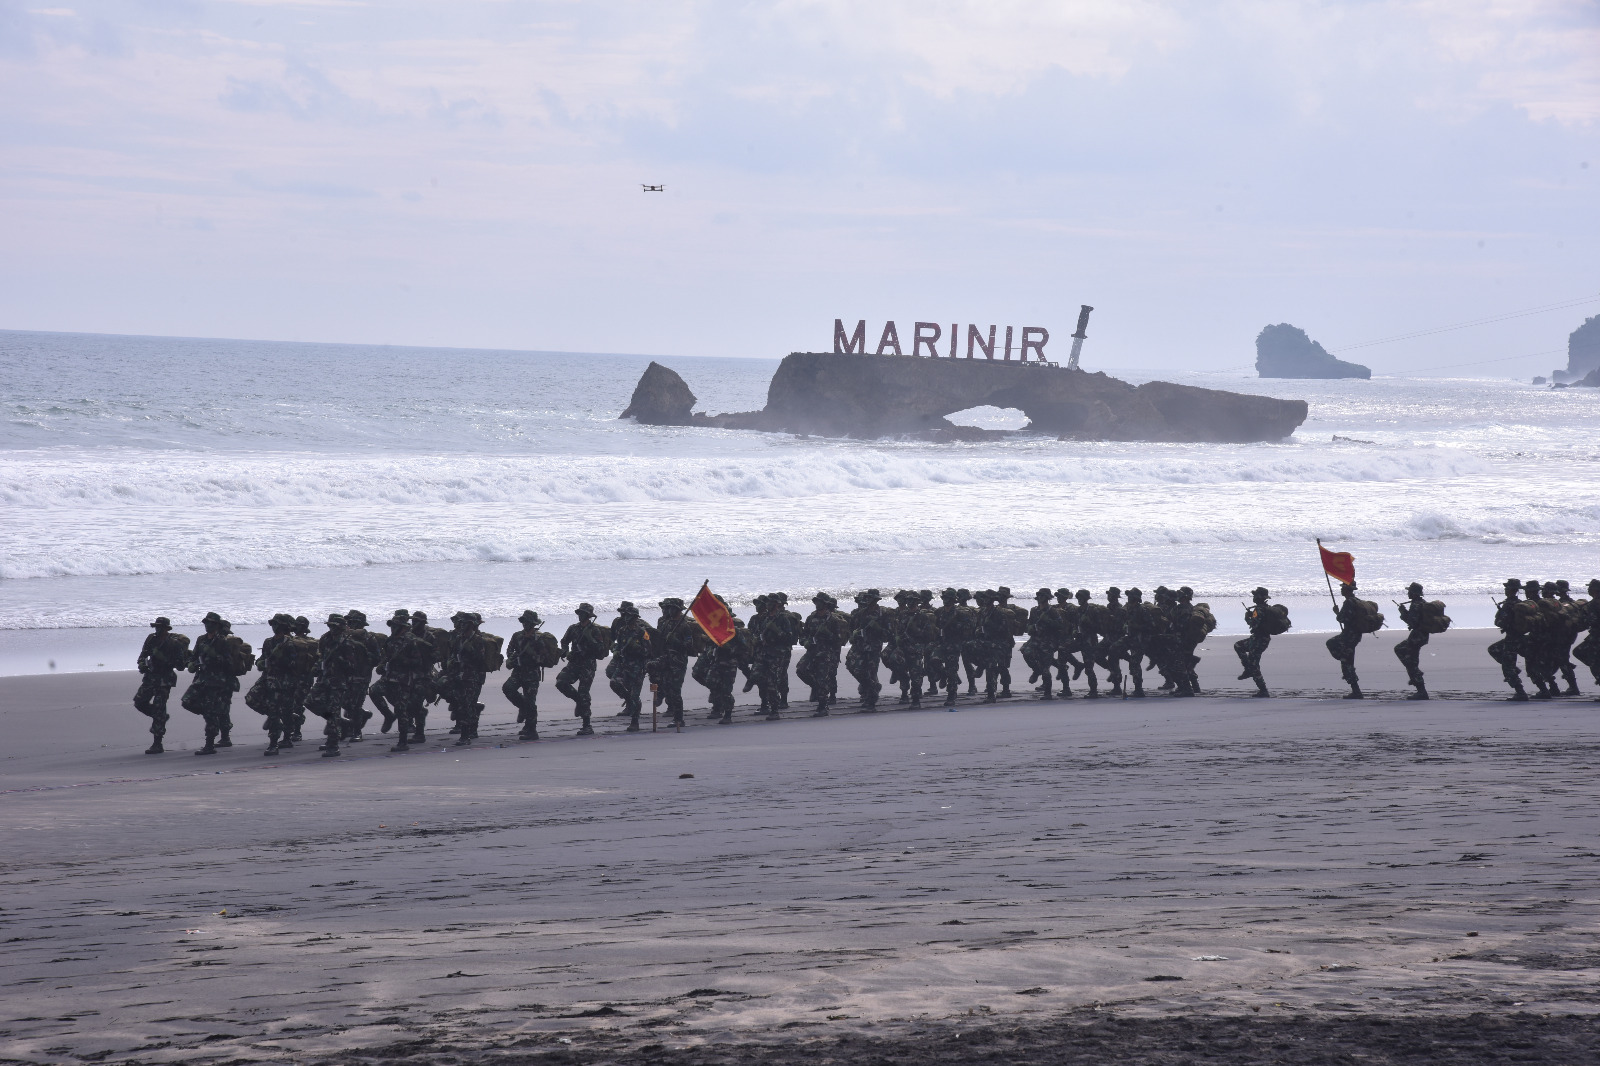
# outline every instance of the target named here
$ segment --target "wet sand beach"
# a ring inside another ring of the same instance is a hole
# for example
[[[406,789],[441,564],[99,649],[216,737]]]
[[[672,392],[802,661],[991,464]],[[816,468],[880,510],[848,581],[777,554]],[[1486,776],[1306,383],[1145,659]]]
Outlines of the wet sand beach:
[[[511,712],[492,683],[482,740],[465,751],[447,746],[439,710],[428,749],[393,756],[375,734],[336,760],[318,759],[312,745],[266,760],[255,714],[235,701],[235,747],[197,759],[198,721],[176,706],[167,756],[147,757],[131,672],[0,679],[4,899],[0,906],[0,1059],[30,1063],[412,1061],[668,1062],[1077,1062],[1594,1061],[1600,948],[1599,706],[1586,698],[1508,705],[1482,630],[1436,637],[1425,665],[1438,700],[1407,704],[1389,633],[1364,643],[1358,663],[1374,700],[1337,701],[1338,669],[1312,634],[1279,637],[1265,662],[1275,699],[1247,700],[1227,641],[1212,641],[1200,677],[1217,696],[1043,703],[1023,696],[996,704],[859,714],[848,700],[832,718],[810,719],[798,699],[783,723],[754,720],[747,696],[733,725],[624,736],[613,697],[596,684],[598,737],[574,738],[568,701],[541,691],[545,741],[517,743]]]

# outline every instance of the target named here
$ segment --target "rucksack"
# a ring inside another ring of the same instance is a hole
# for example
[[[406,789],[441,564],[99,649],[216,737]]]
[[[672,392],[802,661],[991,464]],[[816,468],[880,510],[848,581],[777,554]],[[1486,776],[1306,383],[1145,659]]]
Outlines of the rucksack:
[[[1385,623],[1385,617],[1374,601],[1358,600],[1354,601],[1361,606],[1362,610],[1355,620],[1355,629],[1362,634],[1375,633],[1382,629]]]
[[[1193,604],[1193,609],[1185,624],[1184,636],[1186,640],[1196,643],[1203,641],[1217,626],[1217,622],[1207,603]]]
[[[480,632],[479,637],[483,645],[483,655],[484,667],[487,672],[494,672],[503,668],[505,664],[503,649],[504,639],[496,634]]]
[[[1273,636],[1280,635],[1288,631],[1291,627],[1288,608],[1277,604],[1265,604],[1255,609],[1258,618],[1262,621],[1265,633]]]
[[[286,672],[295,677],[305,677],[313,672],[320,658],[320,646],[316,640],[308,636],[290,635],[283,643],[282,658],[286,668]]]
[[[1438,634],[1446,632],[1450,628],[1451,620],[1445,613],[1445,605],[1441,600],[1429,601],[1422,605],[1423,610],[1419,627],[1425,632],[1431,634]]]
[[[1512,634],[1518,636],[1529,636],[1539,629],[1541,621],[1541,612],[1538,604],[1524,600],[1520,600],[1511,604],[1511,617],[1510,622]]]
[[[255,666],[255,661],[252,647],[241,638],[233,634],[228,634],[224,639],[229,667],[236,676],[241,676],[249,672]]]
[[[546,668],[553,667],[559,664],[561,660],[561,654],[559,642],[553,634],[541,631],[532,638],[530,653],[534,661],[539,667]]]
[[[156,658],[159,665],[175,670],[183,670],[188,662],[190,639],[187,635],[169,632],[157,646]]]

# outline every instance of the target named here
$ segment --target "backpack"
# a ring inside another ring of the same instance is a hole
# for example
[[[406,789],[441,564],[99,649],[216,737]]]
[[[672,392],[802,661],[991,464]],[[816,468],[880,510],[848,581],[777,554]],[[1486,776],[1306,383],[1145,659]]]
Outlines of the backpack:
[[[1431,634],[1438,634],[1446,632],[1451,624],[1451,620],[1445,613],[1445,604],[1440,600],[1426,602],[1422,607],[1419,627],[1425,632]]]
[[[190,639],[187,635],[176,633],[168,633],[163,641],[158,644],[154,658],[158,666],[176,670],[184,669],[189,658]]]
[[[1355,625],[1356,630],[1363,634],[1375,633],[1382,629],[1385,623],[1385,617],[1374,601],[1364,600],[1355,600],[1362,608],[1362,612],[1356,620]]]
[[[553,634],[541,630],[533,637],[531,642],[532,646],[526,654],[530,655],[536,665],[542,668],[554,667],[560,663],[561,657],[559,642]]]
[[[1193,610],[1185,624],[1184,639],[1196,643],[1203,641],[1217,626],[1217,622],[1207,603],[1193,604]]]
[[[1264,632],[1269,635],[1276,636],[1287,632],[1291,627],[1288,608],[1277,604],[1267,604],[1256,609],[1258,618],[1263,622]]]
[[[314,671],[320,658],[320,646],[316,640],[307,636],[291,635],[283,642],[281,656],[287,673],[296,677],[306,677]]]
[[[1528,636],[1537,631],[1542,620],[1539,605],[1522,599],[1511,604],[1510,632],[1516,636]]]
[[[224,639],[229,667],[236,676],[242,676],[250,671],[255,665],[255,661],[252,647],[235,634],[228,634]]]
[[[498,635],[480,632],[479,637],[483,646],[483,655],[484,667],[487,672],[494,672],[503,668],[505,664],[503,649],[504,639]]]

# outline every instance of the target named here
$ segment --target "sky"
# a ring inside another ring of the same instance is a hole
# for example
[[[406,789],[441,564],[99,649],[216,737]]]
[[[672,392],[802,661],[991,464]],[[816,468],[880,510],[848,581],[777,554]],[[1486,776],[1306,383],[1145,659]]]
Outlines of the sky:
[[[1376,372],[1527,377],[1565,363],[1566,334],[1600,309],[1600,0],[1381,0],[1172,3],[1161,0],[774,0],[767,2],[205,0],[0,1],[0,328],[758,358],[830,347],[834,319],[897,322],[904,338],[914,320],[1047,327],[1061,359],[1081,303],[1095,306],[1083,359],[1088,368],[1248,368],[1261,327],[1285,321]],[[1371,342],[1554,304],[1568,307],[1379,345]]]

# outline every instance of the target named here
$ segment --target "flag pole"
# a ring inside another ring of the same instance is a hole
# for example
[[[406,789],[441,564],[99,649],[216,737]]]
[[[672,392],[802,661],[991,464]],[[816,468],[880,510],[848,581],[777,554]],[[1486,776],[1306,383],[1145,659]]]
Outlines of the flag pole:
[[[1330,600],[1335,616],[1338,614],[1338,604],[1331,587],[1331,579],[1324,564],[1324,572],[1325,580],[1330,596]],[[1322,542],[1317,537],[1316,542],[1319,548],[1319,563],[1321,563]]]

